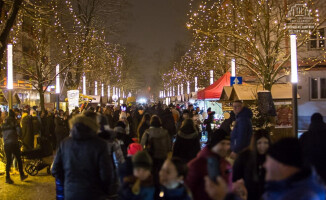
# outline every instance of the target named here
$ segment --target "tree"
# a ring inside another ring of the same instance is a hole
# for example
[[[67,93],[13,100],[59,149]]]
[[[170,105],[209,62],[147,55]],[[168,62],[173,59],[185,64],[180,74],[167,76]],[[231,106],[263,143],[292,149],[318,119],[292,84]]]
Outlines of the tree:
[[[0,60],[1,62],[4,56],[4,53],[7,47],[7,43],[9,35],[10,35],[10,31],[15,24],[15,20],[17,16],[22,4],[24,0],[15,0],[10,3],[5,2],[4,0],[0,0],[0,13],[2,13],[5,15],[4,18],[1,19],[2,22],[0,26]],[[9,10],[8,8],[7,6],[9,6]],[[10,10],[9,11],[9,12],[6,11]],[[0,70],[1,72],[1,67]]]
[[[41,110],[45,111],[44,102],[44,94],[48,87],[48,86],[52,84],[56,76],[63,73],[62,72],[69,66],[64,64],[67,62],[67,55],[62,52],[62,44],[64,44],[63,39],[61,36],[63,30],[58,19],[55,8],[56,2],[54,1],[38,2],[33,2],[30,4],[25,6],[23,13],[22,23],[25,28],[20,33],[23,40],[19,41],[22,47],[21,53],[22,55],[20,63],[15,63],[18,67],[18,73],[19,73],[29,78],[30,82],[40,95],[40,102]],[[55,71],[57,64],[61,64],[61,69],[57,75]],[[29,32],[25,32],[24,30],[29,30]]]
[[[298,2],[293,1],[285,3],[284,0],[264,0],[260,1],[250,0],[245,0],[214,1],[208,0],[201,3],[198,8],[194,9],[190,12],[190,20],[187,25],[189,29],[193,30],[196,45],[203,46],[205,52],[215,53],[218,55],[225,55],[229,61],[231,57],[236,58],[237,65],[246,69],[257,78],[266,90],[271,90],[272,85],[285,75],[287,68],[290,55],[288,42],[289,34],[286,28],[288,4]],[[302,46],[308,41],[310,34],[298,34],[298,47]],[[326,20],[324,19],[320,20],[315,17],[315,22],[316,28]],[[315,2],[310,0],[307,7],[313,7]],[[317,10],[312,10],[312,16],[317,16]]]

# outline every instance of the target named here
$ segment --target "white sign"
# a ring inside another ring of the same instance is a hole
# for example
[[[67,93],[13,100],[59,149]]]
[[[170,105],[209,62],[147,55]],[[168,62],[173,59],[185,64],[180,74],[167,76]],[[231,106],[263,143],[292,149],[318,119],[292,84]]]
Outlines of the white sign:
[[[69,113],[71,113],[74,108],[79,106],[79,90],[69,90],[68,92],[67,90],[68,104]]]
[[[292,8],[288,11],[287,18],[287,30],[288,28],[290,34],[307,33],[308,33],[315,28],[314,23],[314,19],[312,16],[312,14],[308,7],[304,4],[295,4],[295,5],[291,7]]]

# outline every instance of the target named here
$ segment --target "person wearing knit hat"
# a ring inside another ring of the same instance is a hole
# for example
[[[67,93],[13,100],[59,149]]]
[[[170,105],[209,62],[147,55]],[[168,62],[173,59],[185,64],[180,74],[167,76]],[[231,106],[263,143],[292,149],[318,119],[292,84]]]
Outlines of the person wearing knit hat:
[[[124,200],[135,199],[150,200],[154,199],[155,188],[154,185],[153,178],[151,174],[152,162],[152,160],[150,156],[147,152],[148,151],[138,151],[132,158],[133,172],[133,176],[125,177],[123,180],[124,183],[121,188],[119,194],[119,199]]]
[[[128,148],[128,155],[135,155],[138,151],[142,151],[143,149],[141,144],[137,143],[131,143]]]
[[[274,144],[269,148],[264,166],[266,170],[266,174],[265,178],[266,182],[265,187],[265,192],[262,199],[266,200],[279,199],[277,200],[296,199],[325,199],[326,195],[324,187],[325,187],[318,176],[314,170],[309,168],[303,167],[303,160],[300,146],[299,142],[297,138],[283,138]]]
[[[107,195],[107,190],[113,182],[114,178],[112,175],[113,167],[111,162],[110,164],[110,158],[107,143],[96,135],[99,128],[99,124],[97,124],[96,119],[97,114],[92,112],[87,111],[82,114],[75,115],[69,122],[71,127],[71,137],[67,138],[60,143],[53,163],[52,172],[53,176],[63,184],[64,188],[64,199],[104,199]]]
[[[207,161],[210,157],[214,158],[218,161],[220,176],[227,182],[229,189],[231,189],[232,183],[232,167],[230,163],[226,159],[230,152],[230,139],[226,132],[221,129],[217,129],[212,133],[210,142],[206,147],[197,154],[197,157],[192,160],[187,164],[189,169],[188,174],[185,180],[186,185],[189,187],[192,192],[194,200],[209,200],[211,199],[205,190],[205,182],[204,177],[208,176],[208,172],[207,168],[208,166]]]

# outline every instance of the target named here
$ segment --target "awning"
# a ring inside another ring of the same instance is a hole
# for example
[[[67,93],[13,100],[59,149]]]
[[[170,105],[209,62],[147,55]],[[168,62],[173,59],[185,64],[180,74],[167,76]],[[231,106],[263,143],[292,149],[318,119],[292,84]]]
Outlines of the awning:
[[[222,93],[223,87],[226,86],[230,86],[230,79],[231,75],[230,72],[226,72],[226,73],[211,85],[204,89],[205,90],[198,91],[197,96],[198,99],[214,99],[216,100],[220,98]]]

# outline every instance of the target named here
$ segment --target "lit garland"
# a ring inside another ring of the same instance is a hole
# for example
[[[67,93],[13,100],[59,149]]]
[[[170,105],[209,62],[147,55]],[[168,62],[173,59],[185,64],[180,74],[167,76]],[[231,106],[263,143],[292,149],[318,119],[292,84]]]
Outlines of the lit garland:
[[[229,69],[231,58],[236,58],[238,75],[253,75],[268,89],[275,83],[282,74],[286,74],[287,70],[287,61],[289,57],[289,53],[286,44],[286,40],[289,36],[286,27],[286,15],[289,8],[284,8],[284,0],[229,0],[225,1],[219,0],[206,0],[197,5],[194,0],[190,0],[190,9],[188,14],[189,20],[185,26],[193,33],[193,40],[190,48],[182,58],[180,63],[174,63],[170,70],[162,75],[163,83],[163,87],[167,89],[171,85],[176,85],[187,80],[193,82],[195,75],[199,77],[199,87],[203,86],[203,81],[205,77],[209,77],[208,71],[213,69],[215,74],[223,74]],[[325,62],[325,51],[324,47],[320,49],[321,55],[318,57],[302,59],[299,65],[305,65],[303,64]],[[309,40],[310,34],[297,34],[299,45],[301,42],[302,48],[298,50],[307,51],[306,44]],[[318,9],[312,9],[311,12],[315,22],[317,28],[325,19],[320,19]],[[309,0],[306,4],[309,8],[314,8],[318,7],[313,0]],[[306,3],[301,0],[294,3]]]

